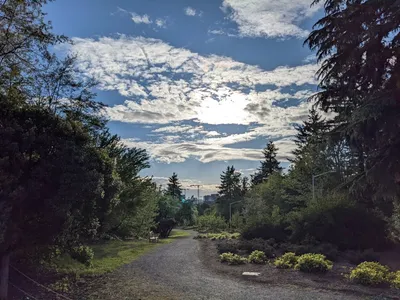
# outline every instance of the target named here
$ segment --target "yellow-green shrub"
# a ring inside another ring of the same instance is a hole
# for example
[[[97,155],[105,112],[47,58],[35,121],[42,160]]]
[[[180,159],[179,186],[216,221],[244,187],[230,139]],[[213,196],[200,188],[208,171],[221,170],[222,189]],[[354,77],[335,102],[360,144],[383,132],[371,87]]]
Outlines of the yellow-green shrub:
[[[267,258],[264,252],[263,251],[255,250],[249,255],[248,260],[249,262],[257,264],[262,264],[266,262],[267,260]]]
[[[207,238],[211,240],[215,240],[234,239],[239,239],[240,237],[240,233],[234,233],[222,232],[220,233],[216,233],[198,234],[196,238],[200,239]]]
[[[236,265],[243,264],[247,262],[247,259],[239,255],[228,252],[229,253],[222,253],[220,256],[220,261],[222,262],[226,262],[230,265]]]
[[[400,289],[400,271],[399,271],[392,273],[392,278],[391,283],[392,287],[399,289]]]
[[[320,254],[308,253],[302,255],[298,257],[297,262],[294,268],[303,272],[314,273],[322,273],[327,272],[327,271],[332,269],[333,265],[331,261],[327,260],[325,256],[325,255]]]
[[[278,268],[283,269],[287,269],[292,268],[296,265],[298,257],[292,252],[287,252],[280,257],[278,258],[274,261],[274,265]]]
[[[363,262],[351,271],[350,276],[350,280],[365,285],[377,285],[390,282],[390,273],[389,268],[376,262]]]

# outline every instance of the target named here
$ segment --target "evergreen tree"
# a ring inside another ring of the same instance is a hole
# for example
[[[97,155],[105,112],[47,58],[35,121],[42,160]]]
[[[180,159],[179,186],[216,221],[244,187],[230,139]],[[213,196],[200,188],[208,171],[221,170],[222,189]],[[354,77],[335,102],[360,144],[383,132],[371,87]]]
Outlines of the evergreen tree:
[[[166,194],[171,196],[175,199],[181,199],[182,192],[181,185],[178,178],[178,175],[174,172],[172,176],[169,179],[169,181],[167,189]]]
[[[276,172],[280,172],[283,170],[280,166],[280,164],[276,158],[277,153],[278,149],[277,149],[272,141],[271,140],[263,150],[264,161],[261,162],[261,167],[257,169],[258,171],[253,175],[252,176],[252,184],[255,185],[259,184],[266,180],[270,175]]]
[[[227,219],[229,219],[229,204],[235,201],[241,200],[242,191],[241,186],[241,174],[237,172],[233,166],[228,166],[225,172],[220,175],[221,183],[219,187],[219,192],[218,190],[219,197],[216,202],[217,204],[217,209],[218,213],[225,217]]]
[[[245,195],[246,193],[249,189],[250,188],[249,183],[249,178],[246,176],[244,176],[241,181],[241,189],[242,195]]]
[[[323,110],[336,113],[333,121],[334,131],[340,134],[349,144],[353,152],[357,153],[358,161],[358,182],[365,187],[367,181],[374,182],[375,192],[379,197],[396,198],[399,192],[400,164],[398,157],[400,150],[400,128],[398,124],[400,116],[400,73],[399,68],[400,34],[398,30],[400,26],[400,2],[396,0],[363,1],[355,0],[326,0],[324,1],[325,16],[316,23],[306,42],[312,50],[316,50],[318,59],[321,63],[321,67],[318,73],[320,81],[320,91],[312,98]],[[314,5],[323,1],[315,0]]]
[[[297,132],[294,140],[297,147],[293,152],[295,159],[292,161],[296,161],[300,160],[306,147],[311,144],[311,145],[316,146],[320,145],[324,142],[325,136],[324,136],[327,127],[326,122],[317,111],[314,106],[309,112],[308,120],[304,121],[303,124],[294,126]]]

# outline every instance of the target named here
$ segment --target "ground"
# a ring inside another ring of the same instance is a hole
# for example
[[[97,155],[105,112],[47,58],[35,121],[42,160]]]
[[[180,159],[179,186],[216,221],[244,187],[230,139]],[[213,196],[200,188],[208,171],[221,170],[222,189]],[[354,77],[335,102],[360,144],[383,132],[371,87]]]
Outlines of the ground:
[[[309,287],[297,283],[295,284],[279,284],[272,279],[270,283],[247,281],[241,277],[241,269],[227,266],[229,272],[223,269],[215,257],[207,256],[210,252],[206,249],[202,252],[200,247],[203,247],[202,241],[195,240],[191,238],[176,239],[173,243],[161,246],[149,253],[140,257],[135,261],[120,268],[116,271],[93,281],[88,282],[83,285],[83,294],[79,295],[79,299],[129,299],[133,300],[160,299],[222,299],[236,300],[243,299],[247,300],[256,299],[347,299],[391,299],[380,296],[373,296],[369,293],[335,290],[334,288],[324,289],[326,283],[322,280],[320,285],[316,284]]]

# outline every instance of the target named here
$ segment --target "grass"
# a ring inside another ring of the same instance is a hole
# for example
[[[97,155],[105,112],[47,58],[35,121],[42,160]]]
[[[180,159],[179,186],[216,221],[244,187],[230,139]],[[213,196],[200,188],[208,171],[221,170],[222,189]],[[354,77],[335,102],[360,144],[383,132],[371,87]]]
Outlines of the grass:
[[[126,241],[117,241],[119,240],[108,241],[98,244],[90,245],[94,252],[94,257],[92,261],[92,266],[88,267],[76,261],[66,254],[56,258],[46,265],[49,268],[55,270],[59,273],[64,274],[68,274],[78,276],[95,276],[114,271],[114,270],[123,265],[131,262],[152,250],[160,245],[171,243],[175,239],[185,237],[189,235],[188,233],[183,231],[173,230],[169,238],[165,239],[160,239],[158,243],[149,243],[147,240],[135,241],[130,240]]]

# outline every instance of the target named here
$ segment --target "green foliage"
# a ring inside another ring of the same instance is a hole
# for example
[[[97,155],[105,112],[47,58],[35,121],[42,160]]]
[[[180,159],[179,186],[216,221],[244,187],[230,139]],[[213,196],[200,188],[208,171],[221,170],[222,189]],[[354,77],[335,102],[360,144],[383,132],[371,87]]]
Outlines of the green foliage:
[[[251,263],[259,264],[263,264],[267,261],[267,257],[263,251],[255,250],[249,255],[248,260]]]
[[[87,266],[91,266],[93,257],[94,257],[94,253],[92,249],[90,247],[86,246],[79,246],[71,249],[70,253],[71,257],[72,258]]]
[[[185,226],[191,226],[196,224],[198,217],[198,213],[197,208],[194,202],[194,200],[186,200],[185,202],[181,204],[180,210],[177,212],[176,216],[176,220],[181,224]]]
[[[222,262],[226,262],[230,265],[234,265],[245,264],[247,261],[247,259],[237,254],[229,253],[222,253],[220,256],[220,261]]]
[[[308,237],[312,237],[319,241],[333,244],[338,246],[340,250],[351,249],[365,249],[379,247],[384,248],[388,243],[385,233],[388,224],[378,215],[373,212],[366,211],[366,210],[349,201],[346,197],[339,195],[332,195],[323,201],[310,202],[305,209],[289,214],[287,219],[292,230],[291,241],[300,242],[304,240]],[[370,236],[377,237],[371,240]],[[365,235],[366,232],[372,235]]]
[[[222,217],[214,215],[204,215],[198,217],[197,221],[198,231],[215,232],[220,232],[227,229],[228,225]]]
[[[214,233],[200,234],[195,238],[201,239],[208,238],[206,239],[215,240],[222,240],[229,239],[227,240],[234,239],[239,239],[240,237],[240,233],[234,233],[223,232],[219,233]]]
[[[339,254],[339,252],[336,246],[332,244],[326,243],[319,244],[319,243],[296,244],[288,243],[284,243],[280,244],[279,249],[284,252],[293,252],[297,255],[300,255],[308,253],[319,253],[324,255],[330,260],[334,261],[338,258]]]
[[[364,262],[359,264],[356,268],[352,270],[349,278],[353,281],[365,285],[379,285],[387,283],[390,281],[390,273],[389,268],[376,262]]]
[[[178,175],[174,172],[172,176],[169,178],[168,187],[167,185],[166,195],[168,195],[175,199],[180,201],[182,193],[181,185],[178,178]]]
[[[394,272],[392,275],[391,285],[393,288],[400,289],[400,271],[396,271],[398,272]]]
[[[261,163],[261,167],[257,169],[257,172],[253,175],[252,176],[252,184],[255,185],[259,184],[267,180],[269,176],[276,172],[279,173],[283,170],[282,169],[278,160],[276,159],[278,148],[276,148],[274,144],[271,140],[263,150],[262,152],[264,157],[264,159]]]
[[[306,253],[298,257],[297,262],[294,268],[303,272],[314,273],[324,273],[332,269],[333,265],[331,261],[327,260],[325,256],[321,254]]]
[[[298,258],[293,252],[287,252],[280,257],[275,260],[274,263],[275,266],[280,269],[286,269],[295,268],[293,267],[297,264]]]
[[[243,193],[241,187],[241,174],[235,170],[234,166],[228,166],[225,172],[222,173],[220,177],[221,179],[221,183],[218,191],[219,197],[216,202],[217,211],[219,215],[223,216],[226,220],[230,220],[230,204],[234,202],[241,201]],[[240,203],[236,203],[232,208],[238,210],[240,206]]]
[[[237,212],[235,212],[232,216],[231,220],[230,225],[231,228],[236,230],[241,229],[243,228],[244,224],[244,220],[243,216],[242,216]]]

